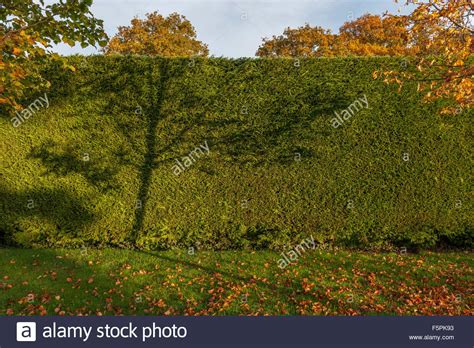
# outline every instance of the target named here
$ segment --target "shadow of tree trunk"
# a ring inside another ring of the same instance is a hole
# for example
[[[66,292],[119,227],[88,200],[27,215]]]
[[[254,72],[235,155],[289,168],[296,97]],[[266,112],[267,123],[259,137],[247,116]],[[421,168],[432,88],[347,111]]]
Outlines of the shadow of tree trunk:
[[[153,72],[153,68],[148,71],[148,84],[150,87],[148,108],[143,111],[147,120],[146,147],[143,164],[140,170],[140,185],[135,206],[135,214],[133,227],[129,242],[135,245],[140,232],[143,226],[143,222],[148,198],[149,189],[151,182],[155,159],[156,154],[155,149],[157,144],[156,133],[158,124],[162,116],[162,107],[164,100],[166,85],[169,78],[167,65],[168,61],[162,58],[159,62],[159,78],[157,86],[154,84]],[[155,89],[151,86],[156,86]]]

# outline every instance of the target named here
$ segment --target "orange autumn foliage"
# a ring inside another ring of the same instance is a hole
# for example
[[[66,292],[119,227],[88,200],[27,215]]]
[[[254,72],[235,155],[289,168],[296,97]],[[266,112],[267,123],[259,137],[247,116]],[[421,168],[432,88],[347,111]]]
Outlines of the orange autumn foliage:
[[[444,108],[442,113],[458,113],[464,109],[472,107],[474,85],[472,79],[474,72],[473,60],[474,44],[474,31],[472,27],[472,19],[474,15],[474,5],[472,0],[429,0],[425,1],[417,0],[408,0],[404,3],[416,6],[415,10],[408,16],[409,24],[409,40],[416,42],[420,48],[415,60],[417,73],[409,72],[387,71],[382,74],[386,82],[394,82],[402,86],[405,81],[413,81],[418,82],[418,89],[424,92],[426,101],[445,99],[454,101],[455,105]]]
[[[378,56],[383,55],[391,56],[412,55],[418,50],[408,40],[407,18],[403,16],[382,17],[378,15],[367,14],[355,20],[345,23],[341,27],[338,34],[334,34],[330,31],[317,26],[312,28],[309,24],[296,29],[286,28],[282,36],[274,36],[270,39],[265,39],[255,55],[262,57],[324,57],[345,56]]]
[[[336,49],[338,56],[354,55],[359,56],[400,56],[413,55],[418,51],[418,47],[409,42],[409,35],[407,25],[407,18],[404,16],[387,16],[383,17],[376,15],[367,14],[351,22],[347,22],[339,29],[338,42]]]
[[[330,34],[330,30],[326,30],[320,27],[312,27],[307,24],[296,29],[286,28],[284,31],[283,35],[275,36],[271,39],[264,39],[263,43],[258,49],[256,55],[262,57],[309,57],[332,56],[335,39],[335,35]]]
[[[146,14],[146,19],[142,19],[134,18],[131,22],[131,26],[120,26],[118,32],[109,42],[103,51],[107,54],[117,53],[118,54],[138,54],[156,56],[170,57],[179,56],[183,57],[198,56],[208,56],[208,49],[206,45],[196,39],[196,33],[194,28],[190,22],[183,16],[176,13],[171,13],[168,17],[164,17],[157,12]]]

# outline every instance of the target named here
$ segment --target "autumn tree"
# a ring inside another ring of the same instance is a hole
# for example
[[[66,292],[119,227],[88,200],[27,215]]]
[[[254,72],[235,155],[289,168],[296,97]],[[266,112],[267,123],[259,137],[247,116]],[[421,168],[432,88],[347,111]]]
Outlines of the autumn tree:
[[[51,60],[61,61],[64,66],[73,69],[67,65],[65,59],[51,51],[52,44],[65,43],[72,46],[76,43],[80,43],[84,47],[97,44],[105,46],[107,39],[103,29],[103,22],[95,18],[89,10],[93,0],[66,0],[45,6],[44,0],[2,0],[0,7],[0,47],[1,51],[0,72],[0,108],[10,111],[21,108],[19,103],[27,91],[36,91],[50,86],[46,77],[41,75],[41,68]]]
[[[142,19],[134,18],[131,22],[131,26],[122,26],[118,28],[118,32],[109,42],[104,50],[106,54],[118,53],[119,54],[138,54],[169,57],[178,56],[184,57],[197,56],[208,56],[208,46],[196,39],[196,32],[190,21],[183,16],[176,13],[171,13],[168,17],[164,17],[156,12],[146,14],[146,19]]]
[[[262,57],[276,57],[280,56],[293,57],[317,57],[324,56],[328,57],[341,56],[365,56],[386,55],[390,56],[411,55],[415,54],[418,49],[414,43],[409,41],[407,18],[403,16],[389,16],[385,17],[367,14],[353,21],[346,22],[340,29],[338,34],[333,34],[329,31],[318,26],[312,27],[308,24],[296,29],[286,28],[282,36],[274,36],[270,39],[265,38],[255,55]]]
[[[472,79],[474,72],[473,59],[472,55],[474,51],[474,32],[473,28],[474,8],[472,0],[408,0],[404,3],[417,6],[409,16],[409,40],[416,41],[421,48],[417,54],[415,62],[417,69],[416,73],[409,71],[387,71],[380,74],[375,73],[374,76],[381,75],[386,82],[394,82],[402,86],[404,82],[409,80],[418,82],[418,89],[425,93],[426,100],[448,99],[456,101],[457,106],[447,107],[442,111],[447,113],[458,112],[461,108],[472,108],[474,85]]]
[[[404,56],[416,54],[418,48],[414,43],[409,41],[409,35],[407,26],[408,22],[406,16],[396,16],[392,15],[384,17],[377,15],[366,14],[353,21],[347,22],[341,26],[335,47],[336,55],[341,56],[349,55],[362,56]]]
[[[308,24],[305,25],[296,29],[286,28],[282,35],[272,37],[263,39],[263,43],[257,50],[256,55],[262,57],[309,57],[332,56],[335,36],[331,34],[330,30],[326,30],[320,27],[312,27]]]

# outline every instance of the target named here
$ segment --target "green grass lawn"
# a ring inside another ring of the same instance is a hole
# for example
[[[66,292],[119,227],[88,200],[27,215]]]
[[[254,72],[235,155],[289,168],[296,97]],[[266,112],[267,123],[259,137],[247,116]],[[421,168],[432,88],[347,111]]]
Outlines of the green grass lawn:
[[[197,252],[192,256],[186,251],[169,251],[152,253],[137,251],[109,249],[102,250],[0,249],[0,315],[101,315],[141,314],[150,315],[303,315],[401,315],[473,315],[474,260],[469,252],[405,254],[378,254],[344,251],[330,252],[318,250],[302,254],[298,261],[281,270],[277,262],[280,257],[277,253],[268,251],[254,251]]]

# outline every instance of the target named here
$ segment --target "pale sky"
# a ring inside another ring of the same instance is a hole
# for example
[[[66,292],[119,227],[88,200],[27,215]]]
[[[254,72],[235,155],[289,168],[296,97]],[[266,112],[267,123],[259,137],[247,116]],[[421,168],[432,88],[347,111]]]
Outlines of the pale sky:
[[[233,0],[95,0],[91,10],[97,18],[104,20],[104,28],[109,36],[113,36],[117,31],[118,26],[129,25],[132,18],[136,16],[143,19],[146,13],[157,11],[164,16],[174,12],[184,15],[192,23],[196,30],[198,39],[208,44],[211,55],[230,57],[253,57],[263,38],[281,34],[287,26],[294,28],[308,23],[313,26],[321,26],[336,32],[344,22],[358,17],[366,13],[377,14],[383,14],[386,10],[394,14],[401,8],[407,12],[403,7],[391,0]],[[54,49],[61,54],[93,54],[98,52],[92,47],[84,49],[78,46],[72,48],[66,45],[60,45]]]

